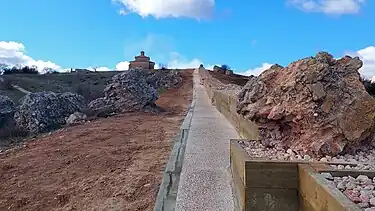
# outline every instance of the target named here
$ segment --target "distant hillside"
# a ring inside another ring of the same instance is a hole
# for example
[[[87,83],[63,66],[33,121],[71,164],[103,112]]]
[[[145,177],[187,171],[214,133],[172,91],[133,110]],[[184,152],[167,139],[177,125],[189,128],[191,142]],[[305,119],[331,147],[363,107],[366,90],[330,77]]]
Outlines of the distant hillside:
[[[62,92],[74,92],[79,94],[83,96],[86,100],[88,102],[101,96],[102,92],[106,85],[111,79],[115,74],[119,74],[121,71],[96,72],[92,72],[80,71],[82,72],[64,73],[54,73],[41,75],[33,74],[12,74],[0,76],[5,79],[4,80],[0,87],[0,94],[5,95],[9,97],[17,104],[19,100],[25,94],[9,86],[9,83],[19,86],[31,92],[51,91],[59,93]]]

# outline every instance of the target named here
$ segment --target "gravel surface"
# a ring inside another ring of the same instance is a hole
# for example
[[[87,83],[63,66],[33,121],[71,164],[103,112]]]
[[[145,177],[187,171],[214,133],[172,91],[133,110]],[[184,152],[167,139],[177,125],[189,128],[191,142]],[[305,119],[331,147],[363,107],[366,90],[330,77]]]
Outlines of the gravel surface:
[[[294,161],[298,160],[313,161],[327,162],[346,163],[352,163],[358,165],[331,165],[332,168],[337,169],[342,169],[365,170],[375,170],[375,149],[364,152],[360,152],[355,155],[348,155],[350,154],[336,156],[334,157],[328,156],[317,158],[313,158],[308,155],[298,154],[290,149],[283,149],[269,148],[264,146],[258,141],[239,141],[242,147],[246,150],[250,157],[257,158],[261,158],[269,160]]]
[[[362,208],[363,210],[368,211],[375,211],[375,189],[374,191],[375,183],[375,178],[370,178],[364,175],[360,175],[355,178],[350,176],[338,177],[334,177],[329,173],[321,173],[321,175],[325,177],[330,183],[336,187],[348,197],[352,201]]]

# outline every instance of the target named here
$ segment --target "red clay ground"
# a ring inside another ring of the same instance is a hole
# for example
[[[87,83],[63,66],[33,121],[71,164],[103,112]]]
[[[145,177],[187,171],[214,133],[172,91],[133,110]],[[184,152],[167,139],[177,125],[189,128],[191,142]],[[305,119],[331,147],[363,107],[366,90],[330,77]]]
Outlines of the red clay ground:
[[[192,97],[192,70],[184,71],[184,82],[181,87],[170,89],[161,95],[157,104],[168,111],[158,115],[141,113],[125,114],[103,119],[77,126],[59,130],[46,137],[27,142],[23,148],[11,151],[0,155],[0,210],[49,210],[104,210],[145,211],[152,210],[164,169],[171,151],[172,139],[178,131]]]
[[[234,84],[238,85],[243,86],[248,82],[249,77],[241,75],[234,74],[232,75],[228,75],[221,73],[212,71],[208,71],[211,75],[213,77],[220,81],[221,83],[226,84]]]

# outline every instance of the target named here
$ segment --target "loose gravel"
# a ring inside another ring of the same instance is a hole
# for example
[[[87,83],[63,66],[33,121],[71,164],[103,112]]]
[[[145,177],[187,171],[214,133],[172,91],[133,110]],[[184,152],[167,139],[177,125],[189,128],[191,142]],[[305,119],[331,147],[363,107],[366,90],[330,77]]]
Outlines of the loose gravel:
[[[292,161],[311,161],[324,162],[347,163],[352,163],[358,165],[329,165],[335,169],[362,170],[375,170],[375,149],[365,152],[361,151],[355,155],[348,155],[350,154],[336,156],[334,157],[328,156],[317,158],[313,158],[308,155],[302,155],[297,153],[290,149],[270,148],[263,145],[258,141],[239,141],[239,143],[251,157],[256,159],[261,158],[267,160]],[[336,187],[353,202],[366,211],[375,211],[375,178],[370,178],[364,175],[361,175],[355,178],[350,176],[338,177],[334,177],[329,173],[321,173],[321,175],[327,179],[330,183]]]
[[[350,176],[338,177],[334,177],[329,173],[320,173],[327,179],[331,185],[333,185],[338,189],[352,201],[364,210],[367,211],[375,211],[375,178],[370,178],[364,175],[360,175],[355,178]]]
[[[308,155],[302,155],[297,153],[290,149],[272,148],[266,147],[258,141],[239,141],[240,145],[246,150],[250,157],[256,158],[260,158],[268,160],[293,161],[303,160],[306,161],[331,162],[340,163],[351,163],[357,165],[331,165],[331,167],[335,169],[362,170],[375,170],[375,150],[369,150],[366,152],[360,152],[355,155],[348,155],[350,154],[343,155],[339,155],[334,157],[328,156],[318,158],[314,158]]]

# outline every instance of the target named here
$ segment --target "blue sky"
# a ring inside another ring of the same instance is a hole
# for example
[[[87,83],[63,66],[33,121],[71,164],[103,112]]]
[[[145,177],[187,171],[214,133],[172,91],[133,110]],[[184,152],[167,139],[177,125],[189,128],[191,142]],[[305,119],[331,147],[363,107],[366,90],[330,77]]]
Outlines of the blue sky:
[[[284,65],[301,58],[314,55],[321,50],[327,51],[339,58],[345,54],[358,55],[364,60],[365,66],[361,71],[368,77],[375,75],[375,2],[367,0],[271,0],[236,1],[220,0],[71,0],[35,0],[31,1],[19,0],[1,0],[0,5],[1,10],[0,17],[0,62],[14,64],[33,64],[58,68],[77,68],[100,67],[104,70],[123,66],[143,49],[155,62],[167,64],[171,67],[194,67],[202,62],[206,67],[218,64],[227,64],[238,72],[258,73],[271,64],[277,63]]]

